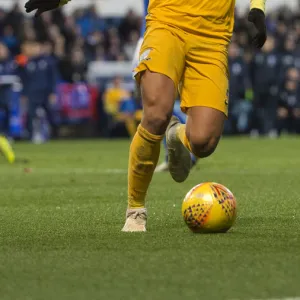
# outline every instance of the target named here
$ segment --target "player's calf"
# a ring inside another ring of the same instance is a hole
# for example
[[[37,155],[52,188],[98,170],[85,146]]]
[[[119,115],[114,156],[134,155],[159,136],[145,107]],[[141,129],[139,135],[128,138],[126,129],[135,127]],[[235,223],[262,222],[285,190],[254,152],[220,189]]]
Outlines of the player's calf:
[[[188,116],[186,128],[186,135],[189,145],[191,152],[196,156],[200,158],[204,158],[210,156],[215,150],[218,144],[223,131],[224,122],[226,118],[225,114],[221,111],[208,107],[193,107],[188,110]]]

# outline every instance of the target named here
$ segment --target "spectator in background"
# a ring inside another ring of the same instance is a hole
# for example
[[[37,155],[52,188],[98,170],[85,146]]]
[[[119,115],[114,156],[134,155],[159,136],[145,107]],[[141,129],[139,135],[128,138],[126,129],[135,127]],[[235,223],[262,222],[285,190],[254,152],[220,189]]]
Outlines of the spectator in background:
[[[10,56],[9,49],[2,43],[0,43],[0,109],[4,111],[4,118],[2,122],[0,122],[0,135],[8,135],[9,131],[10,103],[12,95],[12,86],[13,82],[10,75],[15,75],[15,65],[13,61]]]
[[[99,45],[96,49],[95,54],[95,61],[105,61],[105,51],[104,47],[100,46]]]
[[[56,100],[55,91],[57,80],[57,70],[51,59],[42,52],[42,44],[36,41],[25,41],[22,46],[22,56],[17,57],[18,71],[23,84],[23,98],[28,107],[27,122],[27,127],[30,137],[32,137],[33,129],[33,120],[35,119],[38,108],[43,108],[45,111],[52,130],[52,134],[55,138],[57,134],[57,127],[53,120],[50,107],[51,103]]]
[[[12,8],[10,12],[9,11],[6,17],[6,25],[11,26],[14,33],[18,34],[22,29],[22,25],[24,20],[24,15],[18,3],[16,3]]]
[[[128,92],[123,88],[123,80],[120,76],[116,76],[113,80],[111,84],[106,90],[104,96],[104,100],[105,110],[107,114],[114,116],[118,113],[120,104],[122,100],[128,96]]]
[[[230,73],[229,88],[229,119],[227,123],[230,127],[226,130],[231,133],[245,133],[249,128],[249,122],[250,114],[252,107],[251,103],[245,99],[246,93],[246,82],[249,77],[248,70],[247,66],[241,53],[241,50],[236,42],[232,42],[229,47],[229,69]]]
[[[89,62],[92,61],[96,60],[97,56],[97,52],[100,49],[104,50],[104,36],[102,32],[98,30],[91,33],[87,38],[85,43],[85,47],[87,59]]]
[[[81,33],[80,30],[76,24],[76,21],[74,17],[72,16],[68,16],[64,18],[64,23],[63,27],[59,27],[62,35],[65,41],[65,53],[71,53],[71,52],[73,48],[73,44],[74,46],[78,37]]]
[[[5,25],[6,18],[6,14],[4,10],[0,8],[0,37],[4,36],[3,35],[3,29]]]
[[[36,40],[36,38],[37,36],[33,26],[33,23],[31,19],[26,19],[23,24],[23,27],[21,32],[20,33],[21,38],[20,39],[21,41],[26,40]]]
[[[120,105],[123,99],[128,98],[128,91],[123,88],[123,79],[118,76],[113,79],[113,80],[111,84],[106,90],[103,97],[105,114],[106,112],[108,119],[108,131],[111,132],[115,126],[118,121],[118,117]]]
[[[269,36],[265,45],[261,51],[256,54],[251,65],[251,78],[255,96],[253,105],[254,105],[252,129],[252,136],[255,136],[259,134],[268,135],[272,138],[276,133],[275,127],[276,117],[276,113],[278,102],[278,98],[280,79],[278,75],[280,71],[280,58],[275,48],[275,40],[273,36]]]
[[[283,47],[286,35],[287,35],[288,31],[288,27],[284,18],[282,15],[279,15],[277,20],[275,22],[275,34],[274,36],[277,42],[277,47],[279,51],[283,51],[284,50]]]
[[[87,66],[85,59],[85,57],[83,51],[79,48],[75,49],[74,49],[70,56],[65,57],[61,62],[59,67],[62,80],[69,83],[73,83],[86,82],[86,78]]]
[[[33,27],[36,35],[36,39],[40,41],[50,40],[49,31],[50,29],[53,24],[52,21],[52,14],[50,13],[46,13],[37,18],[36,17],[33,21]]]
[[[124,54],[126,55],[126,59],[132,61],[133,57],[135,52],[136,46],[140,37],[140,36],[139,32],[135,31],[132,31],[130,34],[129,39],[127,43],[125,43],[124,48]]]
[[[107,38],[106,45],[107,51],[106,60],[111,61],[116,61],[118,56],[121,54],[121,40],[118,32],[116,28],[114,27],[113,27],[109,29],[107,33]]]
[[[289,68],[286,73],[283,89],[280,94],[279,102],[279,106],[277,110],[277,127],[279,136],[283,130],[285,130],[291,133],[295,132],[299,134],[300,132],[300,74],[298,69],[294,68]]]
[[[53,11],[52,12],[52,20],[53,24],[54,24],[59,27],[57,28],[62,28],[62,30],[65,25],[65,17],[62,10],[58,9],[57,9]]]
[[[120,49],[117,45],[112,45],[109,49],[107,53],[106,58],[105,60],[109,61],[121,61],[125,59],[121,59],[121,60],[118,58],[122,55]]]
[[[106,24],[105,22],[97,12],[96,6],[92,5],[88,8],[84,10],[82,9],[81,9],[76,12],[76,18],[77,22],[76,22],[80,29],[82,36],[86,38],[87,36],[93,32],[93,31],[98,30],[104,31],[106,28]]]
[[[282,75],[283,79],[287,70],[288,69],[295,66],[296,64],[297,59],[299,59],[299,57],[297,57],[296,48],[297,44],[296,43],[296,38],[295,34],[291,33],[290,34],[289,33],[284,41],[283,47],[283,51],[281,53],[281,66],[282,66],[280,71]]]
[[[122,40],[125,44],[128,40],[129,42],[130,34],[132,31],[139,32],[140,30],[141,22],[140,24],[140,19],[133,10],[129,10],[125,17],[122,21],[119,26],[119,32],[121,40]]]
[[[300,49],[300,16],[299,16],[295,19],[294,23],[294,27],[297,39],[296,45],[297,44],[296,50],[299,55]]]
[[[19,42],[14,31],[13,27],[10,25],[6,25],[3,29],[3,34],[1,40],[2,43],[5,44],[13,55],[17,54],[19,49]]]
[[[140,114],[142,108],[141,106],[136,100],[134,96],[134,92],[133,91],[129,93],[128,92],[128,97],[126,97],[120,102],[118,116],[118,121],[123,122],[124,122],[125,125],[128,133],[131,138],[133,138],[136,132],[137,128],[137,124],[141,121]]]

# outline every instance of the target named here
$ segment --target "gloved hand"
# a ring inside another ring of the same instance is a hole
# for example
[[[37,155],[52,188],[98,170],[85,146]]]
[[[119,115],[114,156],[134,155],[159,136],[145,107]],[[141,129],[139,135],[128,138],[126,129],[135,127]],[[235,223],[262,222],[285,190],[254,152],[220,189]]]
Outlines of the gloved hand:
[[[37,10],[35,16],[38,16],[47,11],[53,10],[65,4],[69,1],[61,0],[28,0],[28,1],[25,5],[26,12],[29,13],[35,10]]]
[[[255,8],[251,10],[248,16],[248,21],[254,24],[255,28],[256,28],[257,32],[256,36],[253,39],[253,45],[257,47],[258,48],[262,48],[264,45],[267,39],[266,25],[265,16],[264,12],[262,10]]]

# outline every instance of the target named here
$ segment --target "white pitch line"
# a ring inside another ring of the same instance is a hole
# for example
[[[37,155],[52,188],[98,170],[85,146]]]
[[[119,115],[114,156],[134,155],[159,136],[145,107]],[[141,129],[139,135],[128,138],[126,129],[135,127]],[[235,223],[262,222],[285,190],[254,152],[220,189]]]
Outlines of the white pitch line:
[[[77,173],[90,173],[111,174],[125,174],[127,173],[127,169],[122,169],[114,168],[104,169],[98,168],[100,169],[88,168],[66,168],[62,169],[48,168],[33,168],[33,171],[49,173],[55,173],[59,172],[72,173],[72,172]],[[203,171],[203,173],[208,174],[216,174],[214,173],[218,172],[221,174],[235,175],[236,174],[242,175],[243,174],[256,175],[260,174],[264,175],[283,174],[295,174],[295,171],[288,170],[284,171],[285,170],[279,171],[264,171],[260,170],[256,171],[241,170],[225,170],[220,171],[216,170],[211,170],[207,169]]]
[[[49,168],[29,167],[28,173],[39,174],[98,174],[102,175],[109,174],[107,175],[120,174],[127,174],[127,169],[115,168],[101,169],[100,167],[98,168]],[[203,170],[199,169],[202,174],[214,174],[218,172],[223,175],[272,175],[281,174],[279,175],[288,174],[297,174],[296,170],[276,170],[272,171],[268,170],[261,170],[255,171],[228,169],[217,171],[219,170],[213,169],[208,169]],[[18,173],[23,170],[18,168],[14,169],[7,168],[0,170],[0,174],[3,173],[7,175],[10,174],[14,174]],[[300,300],[300,298],[291,298],[291,300]],[[198,172],[197,168],[194,172]],[[273,300],[272,298],[267,300]],[[23,168],[27,169],[26,167]]]
[[[56,168],[43,168],[36,167],[29,168],[31,167],[27,168],[23,168],[26,169],[26,173],[39,174],[101,174],[110,174],[108,175],[117,174],[127,174],[127,170],[125,169],[104,169],[98,168],[100,169],[88,168]],[[11,173],[12,174],[20,173],[24,169],[5,169],[7,170],[2,170],[6,175]]]
[[[288,298],[260,298],[250,299],[253,300],[300,300],[300,297],[293,297],[295,298],[291,297],[286,297]],[[233,298],[235,299],[229,299],[232,300],[246,300],[244,299],[239,299]]]
[[[300,300],[300,297],[293,297],[295,298],[291,297],[287,297],[289,298],[275,298],[261,299],[251,299],[254,300]]]

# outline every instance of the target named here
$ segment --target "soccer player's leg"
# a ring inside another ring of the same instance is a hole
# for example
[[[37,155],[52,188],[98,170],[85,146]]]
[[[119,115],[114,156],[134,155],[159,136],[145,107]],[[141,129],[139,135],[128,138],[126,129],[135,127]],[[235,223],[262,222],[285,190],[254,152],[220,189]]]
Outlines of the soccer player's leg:
[[[187,120],[187,115],[181,109],[180,105],[180,101],[179,101],[175,103],[173,112],[173,116],[177,117],[181,123],[182,124],[186,124]],[[193,153],[190,153],[192,164],[193,167],[196,163],[198,159]]]
[[[0,93],[0,108],[4,109],[5,113],[5,120],[3,129],[1,125],[0,132],[0,154],[2,153],[9,163],[14,163],[15,159],[15,154],[7,138],[6,139],[6,134],[8,134],[9,120],[9,111],[8,104],[10,100],[11,95],[11,91],[3,89],[5,90]]]
[[[210,156],[215,150],[222,134],[223,130],[224,123],[226,119],[226,115],[221,111],[214,108],[202,106],[196,106],[188,108],[188,119],[185,130],[185,136],[182,140],[186,140],[191,150],[196,156],[200,158],[204,158]]]
[[[2,153],[9,163],[14,163],[15,161],[15,154],[8,140],[4,135],[0,135],[0,152]]]
[[[186,124],[187,115],[183,112],[182,111],[180,107],[180,102],[179,100],[175,102],[175,103],[173,111],[173,116],[179,119],[180,123],[182,124]],[[168,163],[168,156],[167,151],[168,153],[168,148],[166,140],[166,138],[164,138],[164,148],[166,153],[165,158],[165,159],[160,165],[159,164],[155,170],[155,172],[164,172],[169,170]],[[190,153],[192,165],[193,167],[197,162],[197,157],[191,153]],[[173,119],[174,119],[177,121],[174,117]],[[184,149],[185,151],[187,150],[185,149]]]
[[[191,152],[189,148],[187,148],[185,144],[181,142],[178,135],[178,131],[181,126],[185,127],[176,116],[173,115],[167,129],[166,136],[168,155],[168,169],[173,179],[177,182],[181,182],[185,181],[189,174],[192,167]]]
[[[187,55],[186,65],[181,93],[181,108],[188,114],[186,126],[174,119],[167,134],[171,136],[173,140],[177,145],[182,144],[192,153],[199,158],[204,158],[212,154],[216,148],[223,131],[224,122],[228,112],[228,84],[227,55],[226,46],[218,45],[212,45],[198,42],[202,48],[197,47],[191,48]],[[178,168],[174,167],[171,173],[171,164],[169,167],[171,175],[175,181],[180,182],[188,172],[184,172]],[[188,164],[183,170],[188,170]],[[169,160],[172,165],[173,160]]]
[[[141,87],[144,115],[130,146],[128,174],[128,208],[126,214],[126,221],[122,230],[127,232],[140,231],[146,231],[146,224],[147,214],[145,206],[145,198],[156,166],[159,158],[160,150],[160,145],[171,117],[176,93],[176,88],[183,72],[184,64],[184,46],[182,42],[164,26],[155,27],[149,26],[141,49],[140,62],[135,71],[137,80]]]

